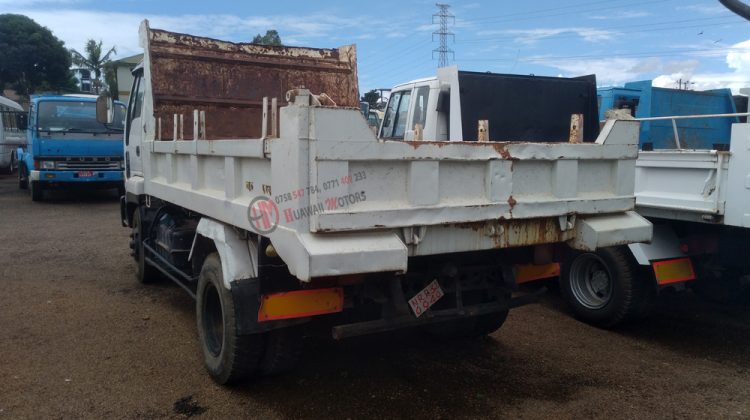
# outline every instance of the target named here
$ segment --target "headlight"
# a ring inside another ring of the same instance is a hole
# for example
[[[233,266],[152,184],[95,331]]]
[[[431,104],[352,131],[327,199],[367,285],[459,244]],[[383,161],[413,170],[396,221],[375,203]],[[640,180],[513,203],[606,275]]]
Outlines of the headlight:
[[[120,169],[124,169],[125,165],[125,162],[121,160],[120,162],[119,160],[119,167]]]
[[[41,169],[55,169],[55,162],[53,161],[42,161],[41,164]]]

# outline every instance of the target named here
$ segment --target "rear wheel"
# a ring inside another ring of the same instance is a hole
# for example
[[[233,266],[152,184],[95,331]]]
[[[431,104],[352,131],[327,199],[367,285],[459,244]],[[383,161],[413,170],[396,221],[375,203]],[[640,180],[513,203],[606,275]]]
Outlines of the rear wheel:
[[[590,252],[576,252],[563,265],[560,281],[561,291],[577,318],[590,324],[606,328],[613,327],[626,321],[643,316],[648,312],[654,291],[648,277],[643,275],[642,271],[629,254],[627,250],[621,247],[612,247]]]
[[[131,239],[130,245],[133,251],[132,254],[136,262],[136,277],[139,283],[151,283],[159,279],[159,271],[154,267],[147,263],[145,259],[145,251],[143,241],[145,238],[145,226],[143,226],[141,209],[137,208],[133,216]]]
[[[703,276],[691,284],[693,290],[704,299],[715,303],[733,305],[750,302],[750,286],[740,274],[726,272],[719,276]]]
[[[242,335],[238,333],[237,312],[231,291],[224,287],[221,263],[217,253],[212,253],[205,258],[199,278],[196,298],[196,307],[199,336],[204,357],[205,367],[214,381],[220,384],[232,384],[237,383],[247,378],[256,371],[264,350],[264,338],[263,334]]]
[[[297,364],[301,358],[303,347],[303,326],[295,326],[274,330],[266,333],[265,346],[265,351],[260,363],[260,373],[267,375],[271,375],[280,374],[292,370]]]
[[[42,184],[38,181],[29,181],[29,188],[31,196],[32,201],[37,202],[42,201],[44,193]]]

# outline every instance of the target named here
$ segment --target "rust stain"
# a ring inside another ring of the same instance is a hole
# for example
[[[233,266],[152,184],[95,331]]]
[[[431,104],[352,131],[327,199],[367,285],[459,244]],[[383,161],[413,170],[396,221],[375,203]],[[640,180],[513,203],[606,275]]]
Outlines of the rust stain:
[[[512,209],[517,203],[517,202],[513,196],[511,195],[508,199],[507,201],[511,208]]]
[[[500,219],[489,222],[478,222],[454,224],[452,226],[463,229],[470,229],[476,232],[482,232],[491,239],[495,248],[507,248],[556,243],[566,241],[572,238],[572,231],[561,231],[556,217],[548,218],[523,219],[507,220]]]

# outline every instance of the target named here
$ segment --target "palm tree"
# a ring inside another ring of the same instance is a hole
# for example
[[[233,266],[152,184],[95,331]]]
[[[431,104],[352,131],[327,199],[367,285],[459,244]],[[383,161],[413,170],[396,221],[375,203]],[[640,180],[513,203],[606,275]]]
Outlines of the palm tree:
[[[85,56],[74,49],[69,50],[74,64],[92,71],[95,77],[92,83],[96,93],[99,94],[102,83],[101,77],[104,70],[108,63],[111,62],[110,57],[112,54],[116,54],[116,48],[113,46],[103,55],[102,43],[101,39],[98,43],[93,39],[89,39],[86,44],[85,49],[86,54]]]

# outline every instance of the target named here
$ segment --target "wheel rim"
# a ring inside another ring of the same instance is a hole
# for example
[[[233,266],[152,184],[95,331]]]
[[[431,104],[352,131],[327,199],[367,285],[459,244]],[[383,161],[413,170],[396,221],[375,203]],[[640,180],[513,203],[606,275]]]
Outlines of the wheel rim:
[[[202,325],[204,333],[204,340],[207,350],[214,356],[218,356],[221,352],[224,334],[223,321],[223,316],[219,294],[213,284],[208,283],[205,288],[203,295],[202,320]]]
[[[577,257],[573,262],[570,269],[570,285],[571,291],[574,297],[580,304],[589,309],[600,309],[607,305],[611,299],[612,295],[613,283],[611,274],[602,258],[595,254],[584,254]]]

